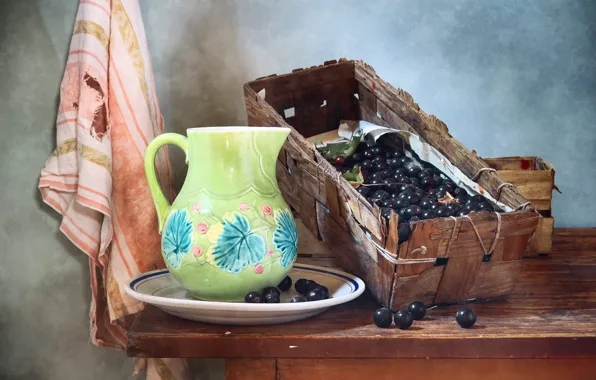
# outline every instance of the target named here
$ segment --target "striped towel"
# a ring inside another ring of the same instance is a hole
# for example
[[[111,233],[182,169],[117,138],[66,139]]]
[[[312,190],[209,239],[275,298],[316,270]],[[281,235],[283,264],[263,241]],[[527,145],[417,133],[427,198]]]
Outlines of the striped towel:
[[[44,201],[62,215],[60,230],[81,250],[88,255],[92,294],[90,312],[91,340],[96,345],[123,349],[126,341],[126,325],[123,318],[141,310],[144,305],[126,295],[123,287],[131,277],[164,266],[161,254],[156,214],[145,176],[143,158],[148,142],[163,131],[163,122],[158,103],[140,9],[137,0],[80,0],[79,6],[62,83],[56,126],[57,147],[42,169],[39,187]],[[188,375],[186,362],[179,359],[140,359],[135,362],[137,371],[147,367],[147,379],[181,379]],[[166,151],[162,151],[156,161],[157,174],[172,198],[172,174]]]

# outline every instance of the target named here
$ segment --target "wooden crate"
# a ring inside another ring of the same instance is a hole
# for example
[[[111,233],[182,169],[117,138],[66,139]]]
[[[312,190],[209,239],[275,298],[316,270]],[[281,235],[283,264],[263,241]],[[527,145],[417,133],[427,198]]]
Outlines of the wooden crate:
[[[538,215],[527,200],[513,187],[502,188],[498,199],[517,211],[500,214],[492,213],[473,213],[469,217],[432,219],[415,223],[410,239],[398,246],[397,215],[392,215],[389,226],[380,215],[380,210],[357,193],[305,138],[338,128],[340,120],[365,120],[397,129],[405,129],[419,135],[438,150],[467,176],[472,177],[488,165],[451,136],[445,124],[434,116],[423,112],[407,92],[394,88],[377,76],[371,67],[360,61],[328,61],[321,66],[295,70],[290,74],[260,78],[243,86],[249,124],[255,126],[280,126],[292,128],[291,133],[279,156],[277,178],[285,198],[308,229],[325,242],[341,266],[364,279],[372,293],[381,303],[395,310],[414,300],[420,300],[427,304],[440,303],[462,303],[472,298],[491,299],[504,297],[513,291],[521,268],[521,259],[528,241],[535,231]],[[476,178],[480,186],[494,197],[502,181],[494,172],[484,171]],[[494,250],[488,256],[482,247],[494,246]]]
[[[530,241],[528,245],[528,255],[533,255],[549,253],[552,248],[552,236],[554,225],[554,218],[551,212],[552,194],[554,190],[560,191],[555,184],[555,171],[552,165],[547,161],[540,157],[530,156],[523,157],[517,156],[507,157],[484,158],[484,161],[493,168],[497,170],[498,175],[505,181],[515,185],[520,193],[529,201],[531,201],[541,216],[538,223],[535,235]]]

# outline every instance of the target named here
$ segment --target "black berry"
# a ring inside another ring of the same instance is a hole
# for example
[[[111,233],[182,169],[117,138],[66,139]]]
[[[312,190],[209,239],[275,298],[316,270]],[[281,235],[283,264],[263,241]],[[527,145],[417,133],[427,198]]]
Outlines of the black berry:
[[[263,300],[262,295],[258,292],[254,292],[254,291],[246,294],[245,299],[244,298],[245,303],[261,303]]]
[[[359,162],[363,160],[364,158],[364,156],[362,152],[357,152],[353,153],[351,157],[350,157],[352,161]]]
[[[422,215],[422,209],[418,206],[416,205],[412,205],[408,207],[405,212],[407,216],[418,216]]]
[[[424,317],[426,313],[426,307],[422,302],[418,301],[414,301],[408,305],[408,310],[412,316],[414,320],[422,320]]]
[[[313,281],[312,280],[308,280],[303,278],[299,279],[295,282],[295,289],[298,293],[302,294],[306,294],[307,290],[307,286],[309,281]]]
[[[399,311],[395,314],[394,319],[394,321],[397,327],[402,330],[408,329],[412,324],[414,319],[411,313],[407,311]]]
[[[481,202],[477,204],[477,209],[480,211],[493,211],[493,207],[487,202]]]
[[[374,198],[379,198],[384,201],[390,198],[390,194],[387,191],[383,190],[378,190],[374,192],[372,196]]]
[[[473,326],[475,324],[476,320],[476,316],[474,312],[470,309],[468,308],[462,308],[457,312],[456,316],[456,320],[459,325],[463,328],[469,328]]]
[[[291,298],[290,303],[305,302],[307,302],[307,300],[304,296],[300,295],[298,295]]]
[[[371,191],[370,187],[363,186],[359,186],[357,189],[357,193],[358,191],[362,196],[366,197],[371,194],[372,189]]]
[[[263,296],[265,296],[270,293],[274,293],[277,294],[278,298],[280,296],[280,292],[278,288],[276,287],[267,287],[263,289]]]
[[[399,242],[397,243],[401,244],[403,242],[408,240],[411,234],[411,229],[408,223],[402,223],[398,225],[398,230]]]
[[[436,217],[435,212],[432,210],[424,210],[421,216],[423,220],[424,219],[432,219]]]
[[[292,280],[290,276],[286,276],[280,283],[278,286],[279,289],[283,291],[285,291],[289,290],[292,286]]]
[[[314,286],[314,287],[310,289],[306,296],[307,301],[316,301],[323,300],[327,298],[328,298],[328,292],[329,291],[325,292],[325,288],[321,286]]]
[[[390,326],[392,321],[393,316],[391,311],[389,309],[385,308],[381,308],[376,310],[373,316],[373,320],[375,324],[377,327],[386,328]]]
[[[264,293],[263,302],[266,303],[280,303],[280,297],[279,292],[270,292],[265,294]]]
[[[419,195],[415,193],[413,194],[408,194],[407,198],[406,198],[412,205],[416,205],[420,203],[421,199],[420,195]]]

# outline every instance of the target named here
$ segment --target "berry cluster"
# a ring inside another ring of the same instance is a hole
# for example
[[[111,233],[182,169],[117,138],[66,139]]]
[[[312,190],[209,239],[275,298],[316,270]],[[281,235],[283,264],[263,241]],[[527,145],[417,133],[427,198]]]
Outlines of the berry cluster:
[[[381,308],[376,310],[373,316],[373,321],[377,327],[386,328],[390,326],[393,321],[398,328],[403,330],[407,329],[412,325],[414,320],[422,320],[426,314],[426,307],[421,301],[414,301],[408,305],[407,310],[401,310],[393,314],[391,310],[387,308]],[[459,310],[456,315],[456,322],[463,328],[470,328],[476,323],[476,315],[472,310],[466,307]]]
[[[419,220],[454,216],[464,216],[471,212],[494,211],[493,207],[482,195],[469,195],[467,191],[459,187],[439,170],[433,166],[417,158],[416,154],[411,151],[399,150],[386,145],[375,145],[371,146],[361,142],[355,152],[349,157],[345,158],[341,156],[337,157],[333,164],[340,172],[354,172],[360,170],[365,182],[357,188],[358,192],[368,200],[371,204],[375,204],[381,208],[381,215],[388,220],[392,211],[398,213],[400,222],[415,222]],[[399,227],[400,243],[408,239],[411,231],[408,223],[402,223]]]
[[[300,294],[291,298],[290,303],[325,300],[329,298],[330,296],[328,288],[322,285],[318,284],[313,280],[305,279],[298,279],[295,284],[295,290]],[[267,287],[261,292],[253,291],[248,293],[245,297],[245,303],[280,303],[280,291],[287,291],[291,289],[292,285],[292,280],[290,276],[286,276],[277,287]]]

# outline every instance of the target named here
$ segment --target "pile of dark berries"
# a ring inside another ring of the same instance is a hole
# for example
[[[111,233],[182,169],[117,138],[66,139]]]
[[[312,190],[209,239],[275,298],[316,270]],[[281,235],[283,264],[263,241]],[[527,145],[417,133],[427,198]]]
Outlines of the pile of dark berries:
[[[422,320],[426,314],[426,307],[421,301],[414,301],[408,305],[407,309],[398,311],[394,315],[389,308],[383,308],[377,309],[373,315],[373,321],[377,327],[386,328],[390,327],[393,321],[397,327],[402,330],[408,329],[412,325],[414,321]],[[456,322],[463,328],[470,328],[476,323],[476,316],[472,310],[466,307],[459,310],[456,315]]]
[[[392,211],[398,213],[400,222],[415,222],[420,220],[456,216],[464,216],[471,212],[494,211],[493,206],[481,195],[469,195],[464,189],[460,188],[435,167],[417,158],[416,154],[410,151],[410,157],[402,151],[386,145],[375,145],[371,146],[361,142],[354,154],[347,158],[341,157],[332,163],[339,171],[344,172],[352,171],[359,167],[364,177],[364,183],[356,190],[371,203],[381,207],[381,215],[388,220]],[[411,232],[409,223],[401,223],[399,227],[399,243],[408,239]]]
[[[401,310],[393,314],[389,308],[381,308],[376,310],[373,316],[373,320],[376,326],[379,327],[385,328],[390,327],[392,320],[398,328],[402,330],[408,329],[412,325],[414,320],[422,320],[426,313],[426,307],[422,302],[414,301],[408,305],[407,310]]]
[[[315,282],[315,281],[301,278],[297,280],[294,286],[299,295],[293,297],[290,301],[290,303],[324,300],[329,298],[330,296],[328,288]],[[287,291],[291,289],[292,285],[292,280],[290,276],[286,276],[277,287],[266,287],[261,293],[254,291],[248,293],[245,297],[245,303],[280,303],[280,291]]]

